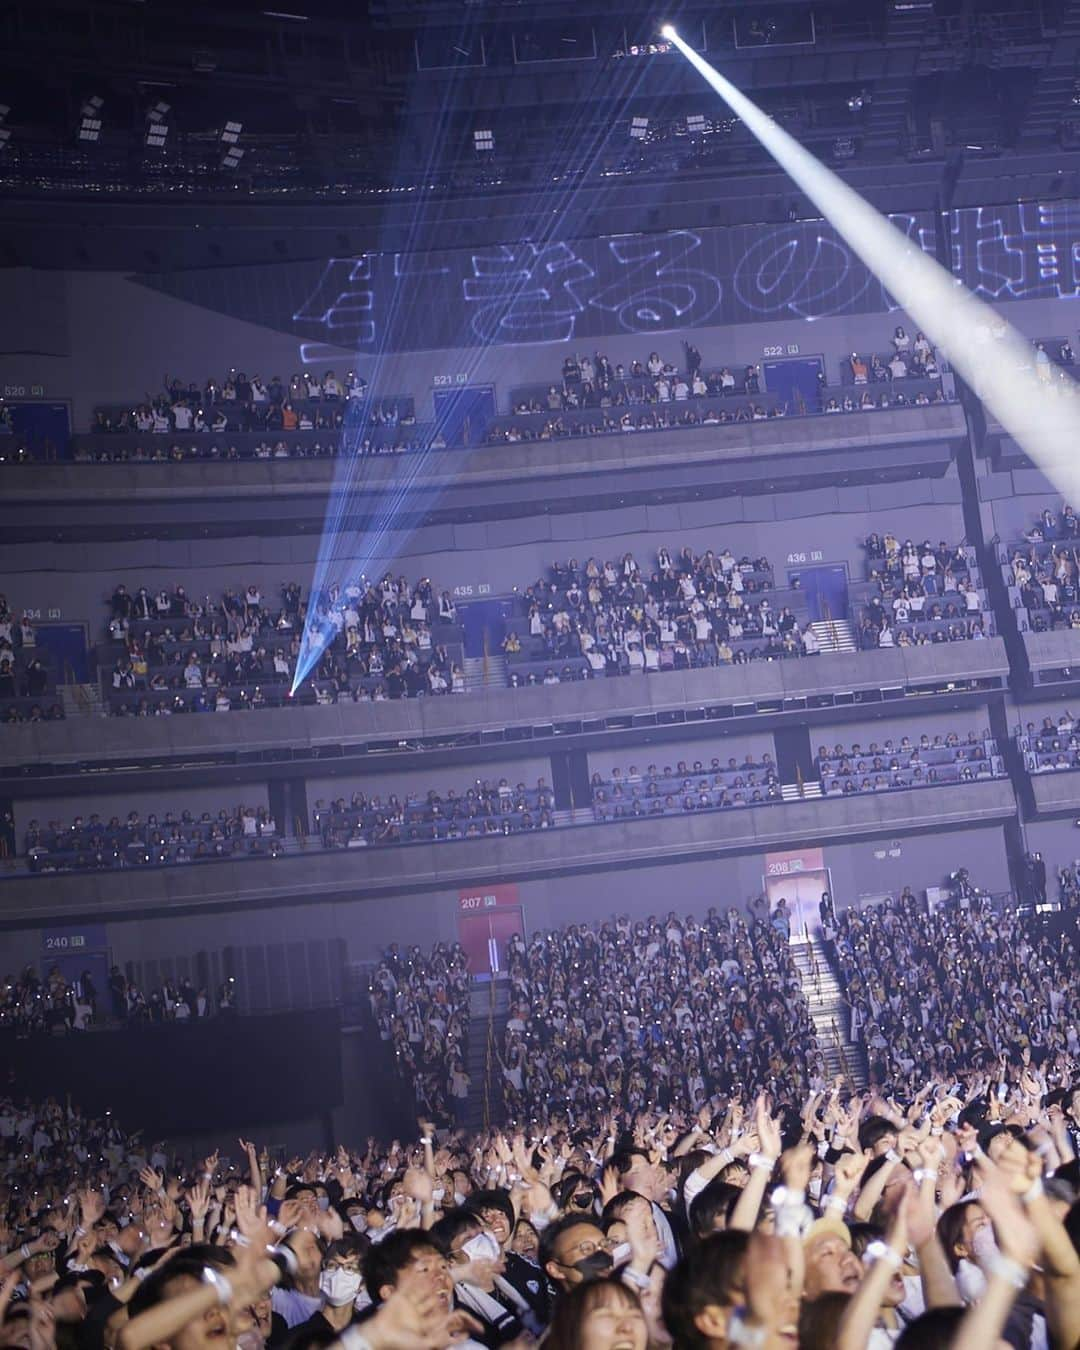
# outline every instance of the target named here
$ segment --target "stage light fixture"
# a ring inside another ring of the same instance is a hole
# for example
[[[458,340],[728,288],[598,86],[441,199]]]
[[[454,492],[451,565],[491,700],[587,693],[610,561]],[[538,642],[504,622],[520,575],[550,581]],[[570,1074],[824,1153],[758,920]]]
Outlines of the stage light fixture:
[[[243,127],[242,123],[234,121],[227,121],[224,125],[220,138],[222,142],[234,146],[238,143]]]
[[[631,120],[629,134],[632,139],[644,140],[647,135],[649,123],[649,119],[645,117],[633,117]]]
[[[479,129],[474,131],[474,148],[477,153],[493,152],[495,148],[494,135],[492,130],[488,129]]]
[[[682,54],[741,121],[888,292],[913,326],[923,329],[934,346],[948,353],[950,365],[970,385],[990,413],[1068,501],[1080,496],[1080,469],[1075,450],[1079,417],[1072,397],[1053,397],[1033,368],[1031,343],[931,257],[917,240],[906,235],[814,156],[677,35],[672,37]]]
[[[836,159],[841,160],[845,160],[853,158],[856,152],[856,147],[854,139],[850,137],[837,137],[834,142],[833,147],[833,154]]]
[[[93,95],[81,107],[81,119],[78,131],[78,139],[83,142],[99,142],[102,126],[101,110],[104,100],[101,96]]]
[[[687,131],[692,135],[699,135],[704,134],[706,127],[706,118],[700,114],[687,115],[686,121]]]
[[[232,170],[238,168],[246,152],[244,148],[233,145],[229,149],[225,155],[222,162],[223,167]]]
[[[164,119],[170,110],[170,105],[164,102],[158,102],[147,112],[147,124],[145,132],[145,144],[151,148],[161,148],[165,146],[169,130],[169,126]]]

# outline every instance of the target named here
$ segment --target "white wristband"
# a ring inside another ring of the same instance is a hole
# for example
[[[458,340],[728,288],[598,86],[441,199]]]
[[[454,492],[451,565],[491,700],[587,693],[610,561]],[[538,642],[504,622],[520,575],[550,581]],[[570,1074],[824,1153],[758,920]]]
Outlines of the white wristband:
[[[770,1174],[775,1170],[776,1159],[767,1157],[759,1152],[754,1152],[749,1155],[748,1160],[749,1167],[754,1170],[762,1170]]]
[[[1041,1177],[1037,1177],[1032,1183],[1029,1188],[1021,1197],[1022,1202],[1026,1205],[1030,1203],[1044,1194],[1044,1186]]]
[[[209,1266],[204,1266],[202,1273],[202,1281],[213,1288],[219,1304],[223,1306],[231,1302],[233,1294],[231,1282],[220,1272]]]
[[[20,1254],[24,1260],[29,1259],[32,1254],[29,1244],[23,1244],[20,1248]]]
[[[933,1169],[918,1167],[914,1169],[913,1176],[916,1184],[921,1186],[926,1181],[932,1179],[936,1179],[936,1174]]]
[[[898,1271],[903,1261],[902,1255],[882,1241],[877,1240],[869,1243],[864,1252],[864,1261],[875,1262],[879,1260],[883,1261],[893,1269]]]
[[[736,1309],[729,1319],[726,1334],[727,1341],[734,1345],[756,1347],[763,1345],[767,1337],[767,1329],[762,1326],[750,1327],[746,1321],[746,1309]]]
[[[986,1261],[986,1272],[992,1277],[996,1277],[1004,1280],[1018,1290],[1022,1290],[1027,1285],[1027,1273],[1021,1265],[1014,1260],[997,1252]]]
[[[833,1194],[826,1201],[824,1207],[825,1211],[832,1211],[841,1215],[845,1213],[848,1207],[848,1198],[839,1195]]]

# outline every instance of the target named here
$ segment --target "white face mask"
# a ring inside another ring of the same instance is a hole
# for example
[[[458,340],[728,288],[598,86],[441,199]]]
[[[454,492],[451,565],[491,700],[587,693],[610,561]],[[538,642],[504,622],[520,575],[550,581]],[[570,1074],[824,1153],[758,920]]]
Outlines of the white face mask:
[[[998,1248],[992,1226],[988,1223],[978,1228],[973,1236],[971,1245],[975,1260],[983,1269],[998,1253]]]
[[[477,1234],[464,1243],[461,1249],[471,1260],[496,1260],[500,1254],[500,1248],[498,1242],[492,1234],[485,1232]]]
[[[320,1291],[331,1306],[340,1307],[352,1303],[359,1292],[362,1281],[360,1273],[344,1268],[336,1268],[321,1271],[319,1282]]]
[[[456,1206],[460,1206],[464,1204],[467,1197],[461,1192],[455,1189],[454,1194],[454,1201]]]
[[[330,1201],[328,1196],[318,1196],[316,1203],[320,1211],[327,1211],[329,1208]]]
[[[355,1213],[350,1216],[350,1220],[353,1226],[356,1231],[362,1233],[366,1231],[367,1225],[365,1216],[361,1213]]]
[[[630,1259],[632,1253],[630,1242],[624,1242],[615,1246],[611,1253],[613,1265],[617,1267],[623,1264]]]

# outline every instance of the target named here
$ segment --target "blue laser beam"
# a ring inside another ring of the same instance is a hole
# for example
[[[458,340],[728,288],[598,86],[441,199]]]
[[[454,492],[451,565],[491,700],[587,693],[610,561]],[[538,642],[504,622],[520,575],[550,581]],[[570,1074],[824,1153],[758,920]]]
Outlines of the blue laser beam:
[[[491,299],[499,311],[494,331],[473,334],[472,344],[464,345],[464,385],[442,406],[420,449],[405,456],[390,488],[381,492],[359,548],[347,525],[348,515],[360,493],[366,458],[355,453],[372,418],[370,404],[342,434],[342,453],[328,505],[305,626],[291,691],[294,695],[319,662],[337,631],[322,611],[321,598],[334,571],[347,564],[353,575],[366,573],[383,554],[389,535],[428,508],[441,490],[441,486],[422,486],[427,467],[447,428],[455,424],[465,399],[473,396],[469,384],[496,342],[499,328],[533,283],[532,268],[525,268],[512,277],[502,296]],[[552,167],[564,167],[572,149],[577,149],[576,164],[585,171],[571,177],[561,173],[551,209],[540,213],[545,227],[527,245],[541,259],[551,249],[617,122],[617,117],[590,129],[585,137],[568,124],[563,130],[561,141],[552,150]],[[390,296],[390,315],[382,326],[382,339],[368,388],[385,387],[381,376],[388,362],[387,346],[404,288],[395,283]],[[634,72],[622,97],[628,106],[644,76],[644,66]],[[421,216],[420,202],[410,227],[409,242],[415,242]]]

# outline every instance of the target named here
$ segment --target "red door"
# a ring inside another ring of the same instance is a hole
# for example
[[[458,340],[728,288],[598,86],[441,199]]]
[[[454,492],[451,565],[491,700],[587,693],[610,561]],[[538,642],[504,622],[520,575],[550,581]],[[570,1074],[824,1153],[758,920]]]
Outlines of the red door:
[[[469,959],[470,975],[505,974],[508,969],[507,947],[514,935],[525,935],[521,908],[493,908],[479,913],[458,915],[459,939]]]

